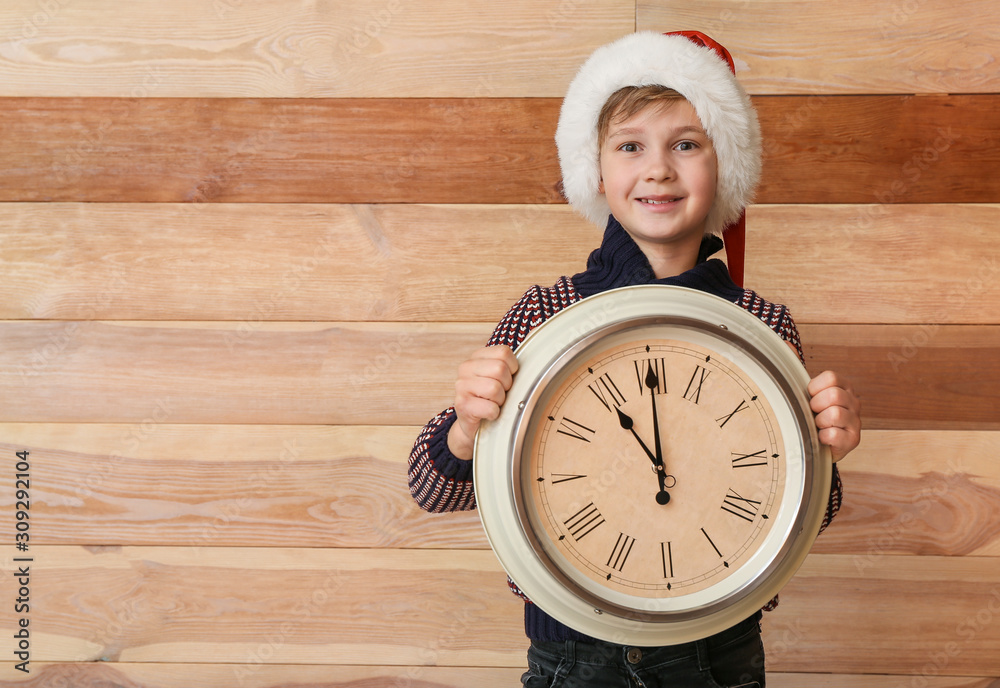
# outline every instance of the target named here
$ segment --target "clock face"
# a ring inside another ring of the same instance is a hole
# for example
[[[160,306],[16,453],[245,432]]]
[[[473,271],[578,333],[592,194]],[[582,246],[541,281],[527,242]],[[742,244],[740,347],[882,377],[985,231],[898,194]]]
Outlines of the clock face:
[[[662,339],[657,327],[647,327],[604,341],[563,372],[534,412],[520,473],[530,524],[562,564],[563,572],[605,589],[646,598],[679,598],[721,583],[746,564],[772,531],[773,518],[786,489],[785,445],[774,409],[751,375],[714,350],[683,339]]]
[[[750,616],[774,596],[804,560],[824,516],[832,468],[827,452],[819,445],[806,391],[808,377],[793,351],[759,319],[723,299],[679,287],[643,286],[604,292],[565,309],[532,332],[517,350],[519,368],[499,418],[480,427],[473,466],[478,508],[490,543],[513,582],[545,612],[578,631],[609,641],[639,645],[672,644],[709,636]]]

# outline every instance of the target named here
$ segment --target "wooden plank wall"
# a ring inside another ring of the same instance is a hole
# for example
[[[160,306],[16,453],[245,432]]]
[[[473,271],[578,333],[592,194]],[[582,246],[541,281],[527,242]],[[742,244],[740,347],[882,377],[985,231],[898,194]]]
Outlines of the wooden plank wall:
[[[416,509],[405,488],[405,460],[419,425],[449,403],[454,369],[526,287],[578,271],[600,234],[561,205],[552,139],[561,96],[577,65],[597,46],[636,29],[702,29],[729,46],[760,111],[766,142],[765,179],[749,218],[748,282],[766,297],[790,304],[802,331],[811,372],[832,366],[853,377],[866,405],[863,445],[842,464],[847,504],[764,622],[771,686],[986,688],[1000,677],[1000,283],[996,247],[1000,231],[1000,19],[991,0],[721,0],[301,1],[9,0],[0,7],[0,395],[0,685],[16,686],[230,687],[515,685],[525,659],[519,608],[473,514],[427,515]],[[30,550],[17,552],[14,485],[17,451],[30,451]],[[16,556],[30,561],[30,612],[17,612]],[[16,670],[18,622],[30,621],[30,674]]]

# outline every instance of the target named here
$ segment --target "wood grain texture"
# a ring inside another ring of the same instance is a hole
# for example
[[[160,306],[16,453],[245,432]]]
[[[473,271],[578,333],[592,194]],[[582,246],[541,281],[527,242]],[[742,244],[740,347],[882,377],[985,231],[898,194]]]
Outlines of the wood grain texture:
[[[913,429],[984,430],[1000,428],[1000,391],[994,383],[1000,376],[1000,331],[994,326],[940,326],[931,324],[919,326],[874,326],[806,325],[801,328],[808,368],[814,373],[827,369],[841,373],[851,380],[862,401],[865,427],[883,429]]]
[[[475,349],[485,344],[494,325],[479,323],[318,323],[44,322],[0,321],[0,418],[8,422],[189,423],[419,425],[452,402],[457,366]],[[863,399],[866,427],[880,429],[1000,430],[1000,405],[995,380],[1000,374],[1000,338],[996,326],[898,326],[804,325],[800,329],[811,374],[834,369],[850,379]]]
[[[524,668],[480,668],[413,666],[409,667],[374,667],[323,665],[256,665],[238,673],[233,667],[208,664],[98,663],[72,664],[32,663],[34,677],[26,677],[8,664],[0,664],[0,679],[5,681],[3,685],[20,688],[171,688],[188,688],[195,682],[201,688],[231,688],[235,682],[243,688],[382,688],[389,686],[420,688],[498,688],[516,685]],[[898,688],[913,683],[913,677],[881,675],[803,674],[768,672],[768,685],[774,688]],[[988,678],[932,676],[920,679],[919,685],[925,688],[996,688],[996,680]]]
[[[497,666],[517,666],[524,660],[523,602],[509,592],[503,572],[492,551],[347,550],[274,548],[121,548],[35,547],[32,568],[32,661],[206,662],[249,668],[261,663],[298,664]],[[13,604],[0,609],[0,621],[6,629],[14,623]],[[13,634],[3,634],[0,650],[9,657]]]
[[[148,2],[38,5],[25,0],[4,3],[0,21],[8,30],[0,49],[0,95],[147,97],[324,97],[561,96],[577,67],[594,48],[638,28],[660,31],[697,26],[725,44],[745,68],[739,72],[751,93],[979,93],[997,90],[993,6],[986,0],[884,4],[877,6],[807,2],[720,0],[695,4],[610,0],[586,5],[558,1],[505,3],[502,8],[485,3],[388,1],[370,6],[341,1],[307,7],[287,0],[260,6],[236,0],[220,0],[209,5],[188,0],[165,9]]]
[[[0,203],[0,317],[9,319],[220,320],[250,324],[265,321],[497,321],[531,284],[551,285],[560,276],[583,271],[588,253],[600,243],[601,231],[562,205],[74,204]],[[748,209],[747,284],[768,299],[789,305],[797,323],[1000,324],[1000,270],[993,250],[994,228],[1000,225],[1000,204],[888,205],[757,205]],[[851,270],[843,270],[844,255],[851,255]]]
[[[779,608],[765,618],[764,636],[768,665],[783,671],[906,674],[918,679],[922,676],[1000,676],[1000,622],[1000,567],[994,557],[884,557],[868,567],[859,566],[855,557],[830,555],[811,555],[782,592]]]
[[[486,688],[516,686],[523,669],[518,667],[500,668],[413,666],[404,667],[384,666],[351,666],[299,664],[273,665],[259,664],[245,665],[191,664],[187,663],[163,664],[128,662],[99,662],[72,664],[33,664],[32,677],[26,677],[8,665],[0,665],[0,680],[5,687],[30,688],[177,688],[234,688],[417,688],[465,688],[469,686]],[[962,684],[960,688],[980,688],[976,686]],[[954,684],[941,684],[941,688],[952,688]]]
[[[552,143],[556,101],[545,99],[227,99],[153,98],[147,99],[16,98],[0,100],[0,114],[10,135],[0,139],[0,155],[10,159],[10,173],[0,191],[0,201],[168,202],[329,202],[557,202],[559,176]]]
[[[637,28],[661,31],[676,27],[697,27],[725,45],[743,67],[738,74],[750,93],[976,93],[1000,91],[996,55],[995,6],[988,0],[975,0],[865,3],[861,0],[833,3],[816,0],[793,2],[786,0],[714,0],[696,3],[675,3],[664,0],[645,0],[637,3]]]
[[[0,273],[8,277],[0,283],[0,317],[62,319],[276,321],[371,321],[498,320],[531,284],[553,284],[559,276],[583,271],[588,253],[600,243],[601,232],[563,205],[490,206],[486,205],[81,204],[0,204]]]
[[[589,1],[584,12],[577,4],[553,0],[514,0],[504,3],[416,0],[358,3],[345,0],[305,4],[291,0],[255,4],[241,0],[179,0],[168,7],[146,0],[123,4],[105,0],[79,4],[63,2],[40,5],[30,0],[11,0],[0,9],[0,25],[7,28],[0,51],[0,95],[151,97],[448,97],[561,96],[579,64],[595,48],[635,29],[635,3],[624,0]]]
[[[136,202],[481,203],[560,203],[558,168],[553,139],[560,100],[555,98],[363,99],[6,98],[0,100],[0,121],[4,121],[5,136],[0,139],[0,157],[7,161],[0,201]],[[1000,128],[994,115],[1000,95],[970,96],[870,96],[760,97],[756,99],[765,141],[764,177],[757,197],[760,203],[994,203],[1000,194],[1000,179],[980,172],[1000,165]]]
[[[922,324],[1000,324],[1000,266],[993,243],[1000,220],[1000,205],[925,204],[889,205],[759,205],[747,209],[746,284],[770,300],[788,305],[797,323]]]
[[[764,175],[757,196],[761,203],[948,203],[961,202],[992,203],[999,197],[1000,184],[981,182],[982,170],[995,168],[1000,160],[1000,123],[995,115],[995,107],[987,104],[997,96],[820,96],[801,98],[780,98],[781,108],[758,108],[764,141]]]
[[[845,499],[838,517],[816,542],[812,551],[820,553],[851,554],[861,571],[871,567],[879,560],[892,555],[965,556],[1000,556],[1000,467],[996,459],[1000,451],[1000,434],[993,432],[925,431],[882,431],[865,429],[862,434],[861,445],[839,464],[845,488]]]
[[[18,390],[18,398],[0,399],[0,418],[10,421],[165,423],[331,424],[420,425],[451,402],[456,368],[465,353],[485,344],[493,326],[481,324],[269,323],[79,322],[44,323],[0,322],[0,386],[9,384]]]
[[[418,509],[406,490],[406,461],[419,428],[362,426],[126,425],[97,424],[1,423],[0,452],[30,451],[34,483],[33,540],[40,545],[155,545],[185,547],[274,546],[297,547],[489,549],[477,513],[428,514]],[[840,464],[847,497],[837,520],[816,543],[813,551],[826,554],[851,554],[864,568],[889,555],[1000,556],[1000,468],[995,459],[1000,449],[1000,432],[865,431],[861,446]],[[0,532],[13,532],[13,509],[1,509]]]
[[[521,621],[521,602],[508,591],[503,574],[492,552],[383,551],[262,548],[111,548],[37,547],[33,570],[40,576],[31,593],[38,604],[31,618],[38,635],[33,647],[34,661],[82,662],[90,660],[185,663],[205,661],[246,667],[261,664],[425,665],[499,667],[523,667],[525,643]],[[888,557],[860,572],[851,557],[813,554],[783,592],[781,607],[764,619],[770,671],[920,674],[937,652],[946,653],[947,661],[937,675],[990,676],[1000,672],[995,649],[1000,639],[1000,568],[993,557]],[[0,607],[0,622],[9,628],[11,611]],[[934,604],[934,616],[923,613],[926,604]],[[387,619],[394,632],[386,636]]]
[[[477,512],[442,515],[422,512],[407,491],[406,463],[419,427],[182,425],[164,424],[107,425],[5,424],[0,425],[0,452],[30,451],[33,483],[32,541],[40,545],[156,545],[197,548],[225,546],[355,548],[489,549]],[[0,527],[14,533],[14,509],[0,509]],[[3,493],[0,503],[13,505],[11,493]]]

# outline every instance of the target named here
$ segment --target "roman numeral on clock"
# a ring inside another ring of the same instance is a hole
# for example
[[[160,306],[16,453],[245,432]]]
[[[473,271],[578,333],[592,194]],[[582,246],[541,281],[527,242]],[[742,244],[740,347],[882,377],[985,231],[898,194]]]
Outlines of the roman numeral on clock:
[[[661,542],[661,555],[663,567],[663,578],[670,578],[674,577],[672,550],[672,543],[669,541],[665,542]]]
[[[625,403],[626,399],[617,386],[607,373],[599,376],[596,381],[587,386],[610,413],[613,407],[618,407]]]
[[[640,360],[634,360],[634,364],[640,395],[644,395],[648,389],[655,394],[666,394],[667,390],[664,372],[665,365],[665,361],[663,357]],[[655,378],[655,383],[650,384]]]
[[[767,466],[766,448],[750,454],[744,454],[736,452],[732,452],[732,467],[737,468],[759,466]]]
[[[588,475],[553,473],[551,481],[553,485],[568,482],[579,479],[586,478]]]
[[[596,431],[582,424],[568,418],[564,417],[560,422],[556,432],[588,443],[590,442],[589,436],[582,433],[587,433],[592,437]]]
[[[711,371],[697,365],[690,379],[683,396],[685,399],[691,401],[696,404],[699,403],[702,386]]]
[[[717,547],[714,542],[705,530],[704,528],[700,528],[701,531],[713,549],[720,558],[722,557],[722,554]]]
[[[735,414],[742,410],[748,409],[749,407],[746,400],[741,400],[738,406],[729,414],[716,419],[716,421],[720,423],[720,428],[724,427],[732,418]]]
[[[757,514],[761,502],[742,497],[730,487],[721,507],[721,509],[751,523]]]
[[[591,502],[569,518],[564,521],[564,524],[573,538],[578,541],[584,537],[606,521],[605,520],[595,505]]]
[[[606,565],[616,571],[621,572],[623,568],[635,542],[635,539],[623,533],[620,533]]]

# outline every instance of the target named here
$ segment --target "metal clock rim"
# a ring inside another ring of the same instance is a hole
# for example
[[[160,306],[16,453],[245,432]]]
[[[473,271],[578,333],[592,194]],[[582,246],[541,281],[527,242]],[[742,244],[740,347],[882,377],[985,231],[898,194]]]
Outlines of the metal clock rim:
[[[739,306],[712,295],[680,287],[657,285],[640,285],[607,291],[567,307],[533,330],[518,349],[518,360],[532,360],[520,371],[501,414],[507,422],[499,427],[487,423],[477,436],[474,477],[484,530],[507,573],[538,605],[567,615],[565,604],[576,608],[578,630],[606,640],[650,645],[683,642],[714,633],[719,618],[743,614],[748,617],[771,598],[769,591],[783,586],[805,558],[825,512],[825,500],[820,500],[816,485],[829,485],[830,461],[817,440],[811,414],[803,417],[804,385],[809,379],[797,358],[784,343],[774,349],[773,339],[782,340],[765,324]],[[765,568],[767,588],[739,589],[703,608],[665,614],[617,606],[582,589],[538,553],[542,546],[528,524],[522,505],[519,464],[524,436],[522,425],[530,421],[533,401],[537,403],[550,379],[595,343],[613,333],[650,323],[677,325],[712,331],[714,335],[748,353],[777,382],[782,394],[796,398],[790,406],[800,428],[807,436],[801,438],[807,454],[803,477],[806,499],[800,503],[791,528],[806,533],[785,538],[776,558]],[[513,449],[506,457],[503,493],[486,487],[490,477],[480,453],[491,431],[505,435],[498,443]],[[575,312],[577,321],[585,310],[599,315],[607,303],[621,307],[635,304],[639,302],[656,301],[652,312],[644,305],[624,309],[624,315],[584,323],[583,330],[554,334],[558,329],[547,325],[554,322],[569,323],[563,314]],[[777,360],[768,356],[754,340],[758,337],[769,344]],[[590,615],[579,615],[580,601],[593,608]],[[533,361],[534,348],[540,348],[542,361]],[[533,589],[540,574],[539,589]]]

